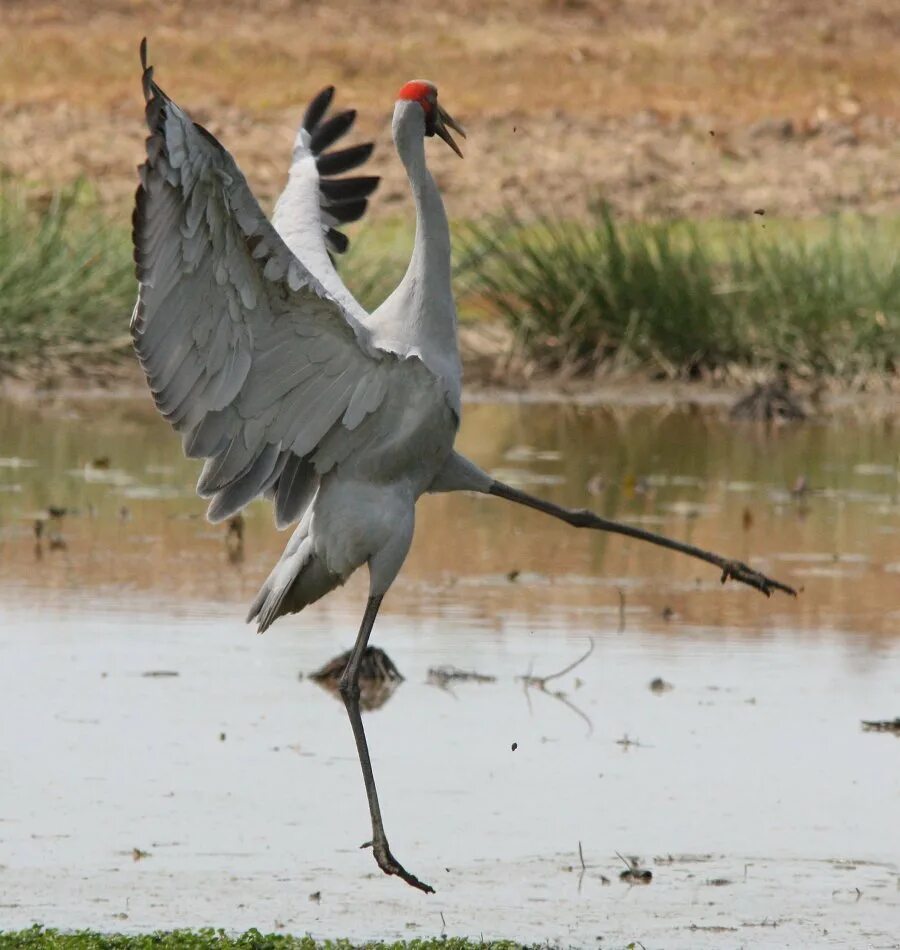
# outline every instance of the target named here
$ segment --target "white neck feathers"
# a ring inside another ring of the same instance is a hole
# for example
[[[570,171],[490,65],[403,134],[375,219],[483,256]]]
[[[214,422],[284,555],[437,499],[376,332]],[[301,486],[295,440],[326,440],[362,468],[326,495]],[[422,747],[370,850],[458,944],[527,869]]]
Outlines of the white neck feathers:
[[[448,395],[458,411],[461,372],[458,353],[456,313],[451,284],[451,248],[448,222],[439,190],[425,163],[425,114],[417,102],[399,101],[396,106],[393,119],[393,134],[396,147],[407,172],[416,207],[416,232],[413,252],[406,274],[394,292],[372,316],[371,322],[378,344],[397,352],[413,353],[444,380]]]

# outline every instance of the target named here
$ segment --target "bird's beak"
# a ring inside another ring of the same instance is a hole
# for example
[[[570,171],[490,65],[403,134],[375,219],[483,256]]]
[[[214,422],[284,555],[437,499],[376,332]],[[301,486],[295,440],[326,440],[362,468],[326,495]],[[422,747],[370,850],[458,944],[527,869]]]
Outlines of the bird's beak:
[[[437,105],[437,117],[434,126],[435,133],[447,143],[461,159],[464,156],[459,147],[450,134],[448,127],[459,133],[464,138],[466,138],[466,134],[463,128],[439,105]]]

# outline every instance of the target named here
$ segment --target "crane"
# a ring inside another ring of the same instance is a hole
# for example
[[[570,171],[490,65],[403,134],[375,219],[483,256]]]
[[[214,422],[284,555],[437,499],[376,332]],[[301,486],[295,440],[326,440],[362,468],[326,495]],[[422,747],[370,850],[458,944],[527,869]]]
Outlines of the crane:
[[[353,732],[369,805],[374,858],[382,871],[428,893],[434,889],[407,871],[391,852],[384,827],[359,704],[359,667],[381,604],[412,544],[416,500],[425,493],[468,491],[491,495],[542,511],[573,526],[621,533],[705,560],[730,577],[766,593],[795,591],[741,563],[586,511],[565,509],[496,480],[453,449],[461,415],[461,370],[451,272],[451,237],[441,195],[426,165],[425,139],[436,135],[463,157],[451,131],[466,135],[440,103],[434,83],[415,79],[401,87],[393,111],[392,137],[408,177],[416,212],[415,242],[408,270],[394,291],[373,313],[367,313],[343,284],[332,260],[349,244],[338,225],[361,218],[379,179],[371,177],[336,177],[365,163],[372,144],[329,150],[353,125],[354,111],[327,115],[335,89],[329,87],[312,99],[295,140],[288,182],[269,222],[233,158],[208,130],[194,122],[155,82],[144,39],[140,51],[148,135],[133,218],[134,254],[139,291],[131,322],[133,344],[159,411],[181,436],[186,456],[205,460],[196,490],[210,500],[207,516],[213,523],[228,519],[259,495],[272,499],[277,528],[297,525],[247,615],[263,633],[277,618],[298,612],[344,583],[357,568],[368,566],[369,599],[339,688]]]

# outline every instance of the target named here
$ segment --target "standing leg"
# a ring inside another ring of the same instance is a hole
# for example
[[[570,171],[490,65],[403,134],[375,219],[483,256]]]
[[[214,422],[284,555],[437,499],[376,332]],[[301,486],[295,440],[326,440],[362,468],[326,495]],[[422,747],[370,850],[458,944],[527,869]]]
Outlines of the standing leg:
[[[369,598],[353,651],[339,683],[339,688],[348,714],[355,739],[369,805],[373,833],[372,843],[374,855],[377,863],[384,873],[398,876],[408,884],[427,893],[434,893],[434,889],[406,871],[391,853],[382,820],[375,781],[360,710],[359,674],[361,661],[382,600],[382,595]]]

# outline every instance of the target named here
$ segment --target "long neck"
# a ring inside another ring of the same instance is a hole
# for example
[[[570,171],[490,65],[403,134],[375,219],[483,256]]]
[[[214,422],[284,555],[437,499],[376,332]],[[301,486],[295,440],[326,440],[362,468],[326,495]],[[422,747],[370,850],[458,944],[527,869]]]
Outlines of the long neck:
[[[444,294],[448,299],[452,299],[451,277],[451,248],[448,222],[441,195],[425,161],[424,137],[420,135],[398,137],[397,145],[399,153],[407,172],[416,207],[416,232],[413,252],[407,272],[407,278],[424,281],[437,294]]]
[[[438,188],[426,166],[424,136],[424,116],[418,103],[398,103],[394,113],[393,131],[395,144],[408,176],[416,207],[416,233],[413,253],[406,274],[394,292],[371,318],[380,344],[402,352],[415,352],[446,381],[449,388],[458,391],[460,375],[455,307],[451,284],[451,252],[448,222]]]

